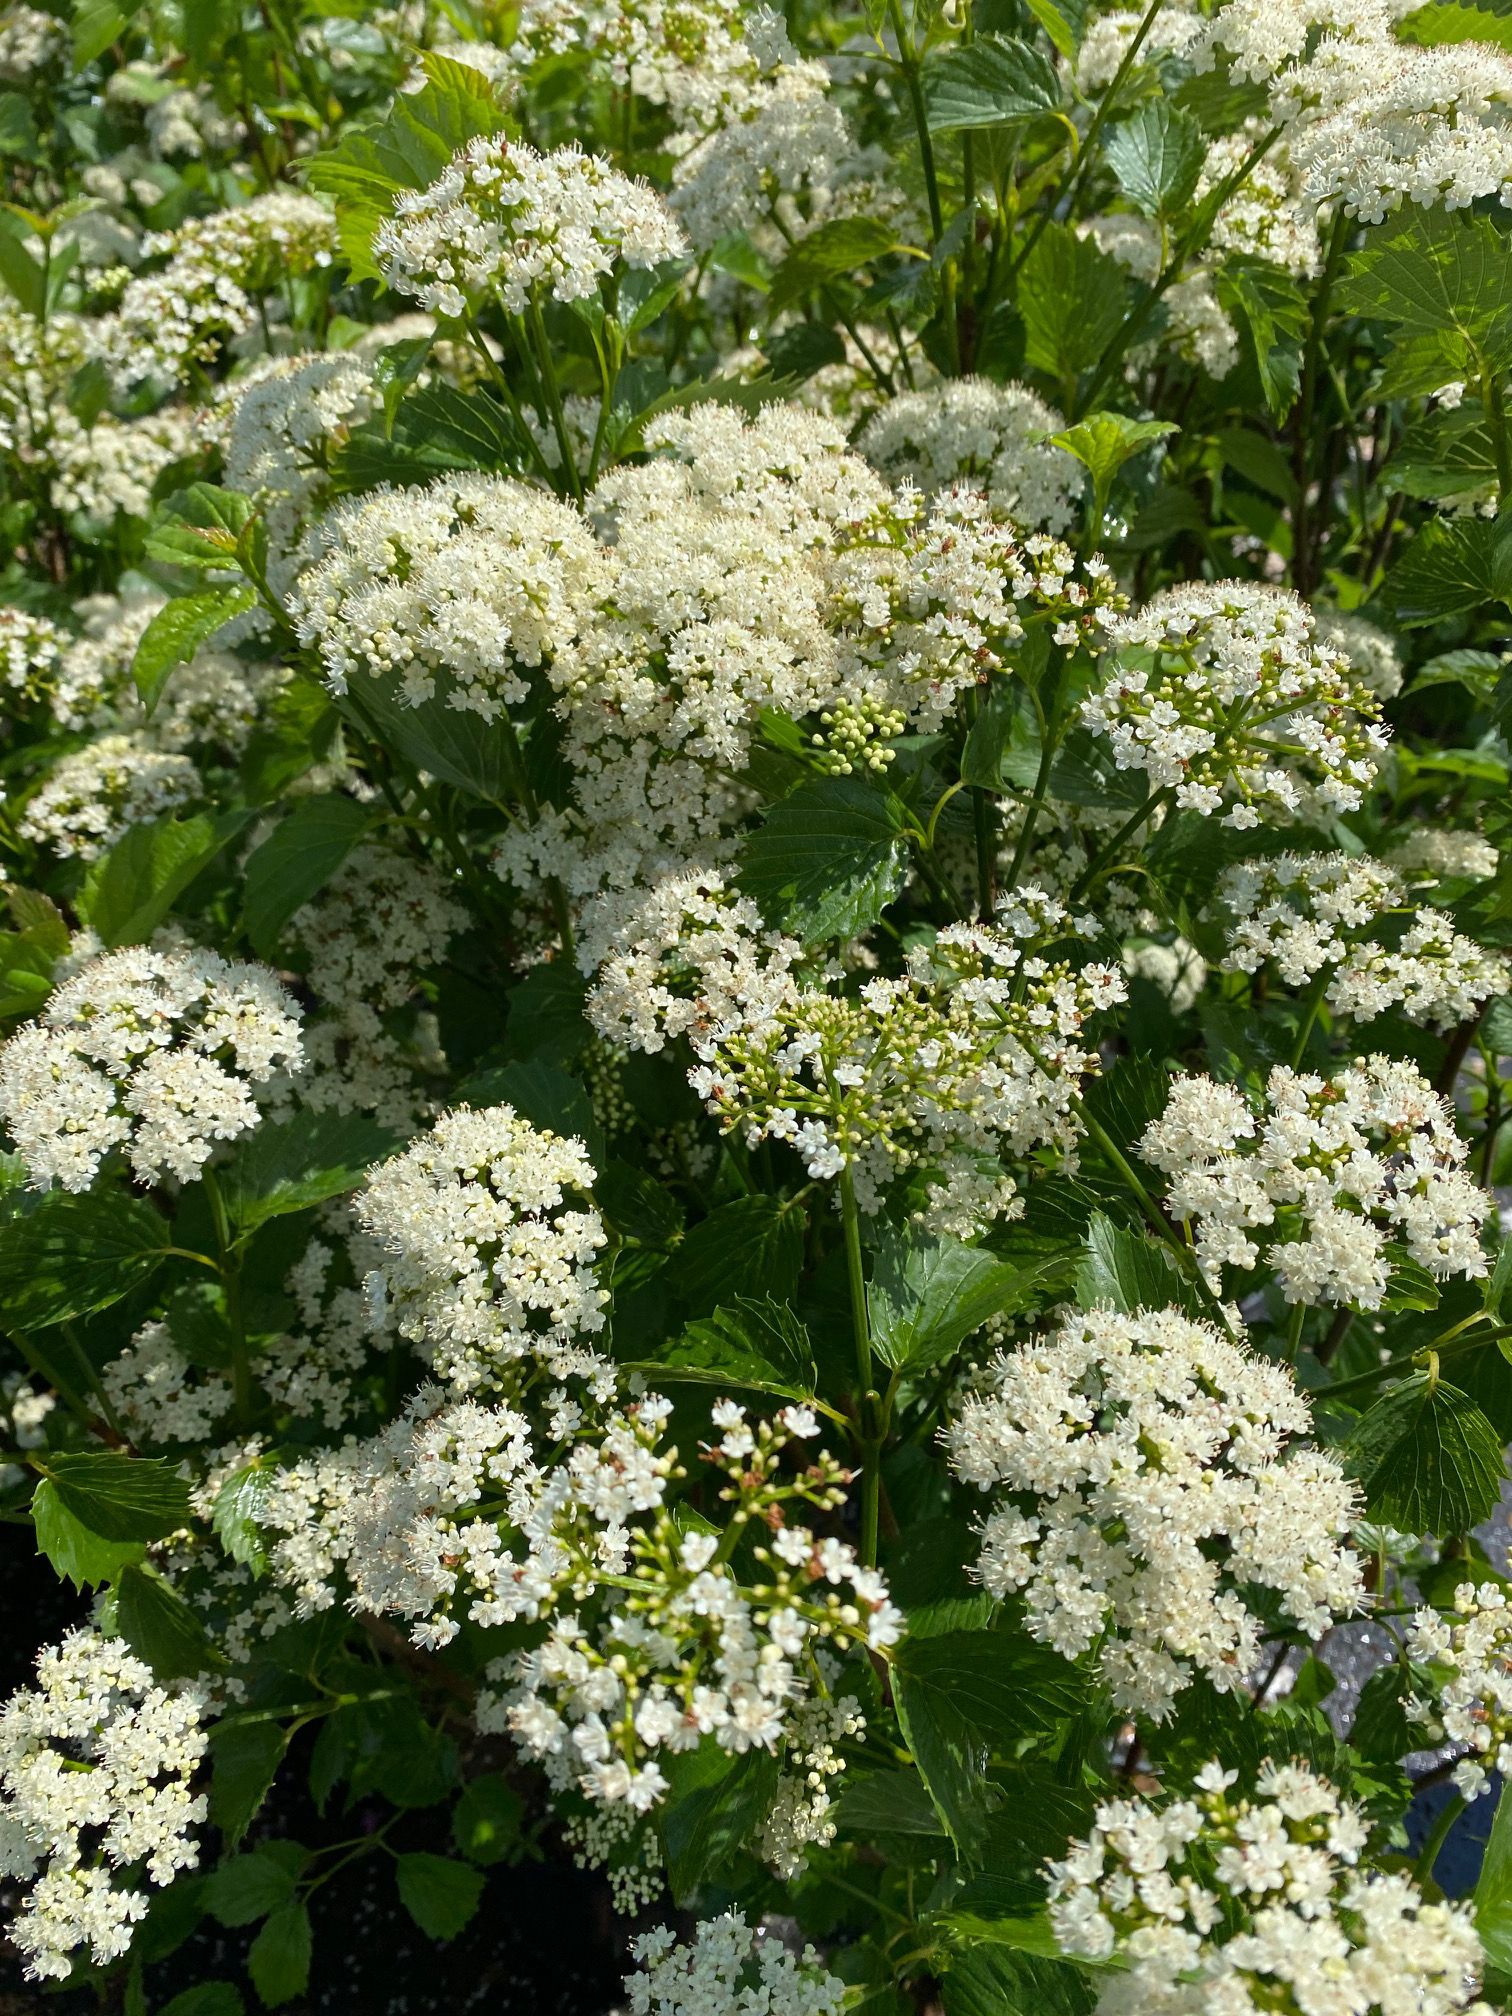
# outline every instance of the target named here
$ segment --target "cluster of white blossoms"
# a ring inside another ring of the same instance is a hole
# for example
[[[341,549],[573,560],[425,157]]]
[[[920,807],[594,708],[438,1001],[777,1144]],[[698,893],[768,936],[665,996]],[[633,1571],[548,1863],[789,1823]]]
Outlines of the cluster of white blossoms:
[[[795,1405],[754,1424],[734,1401],[719,1401],[711,1411],[716,1439],[700,1449],[709,1472],[721,1477],[722,1529],[688,1520],[664,1500],[669,1481],[687,1476],[675,1449],[659,1446],[671,1405],[650,1394],[552,1468],[522,1525],[550,1582],[550,1628],[543,1643],[491,1665],[476,1715],[480,1730],[507,1730],[524,1752],[590,1799],[649,1811],[669,1789],[660,1759],[696,1748],[708,1736],[729,1753],[779,1749],[818,1652],[825,1644],[882,1650],[898,1639],[903,1622],[879,1573],[862,1565],[853,1546],[789,1520],[794,1505],[832,1514],[844,1504],[850,1474],[821,1450],[784,1468],[785,1452],[819,1432],[815,1412]],[[729,1563],[737,1542],[749,1532],[758,1581],[741,1583]],[[585,1605],[606,1576],[615,1593],[608,1604]],[[527,1575],[517,1606],[532,1596]]]
[[[593,297],[618,265],[644,270],[678,258],[687,249],[682,232],[663,200],[648,184],[624,175],[602,158],[569,147],[543,155],[524,143],[488,134],[471,140],[436,181],[422,191],[400,193],[374,240],[374,254],[388,284],[441,316],[460,317],[477,297],[493,292],[509,314],[520,314],[547,297],[566,302]]]
[[[1283,150],[1274,150],[1251,164],[1248,157],[1265,135],[1262,122],[1250,121],[1236,133],[1219,135],[1211,142],[1192,200],[1197,205],[1242,169],[1244,178],[1219,209],[1209,243],[1215,252],[1232,252],[1260,259],[1299,278],[1313,277],[1321,263],[1317,217],[1301,203],[1295,171]]]
[[[33,79],[37,73],[66,58],[70,40],[66,23],[51,14],[25,4],[7,6],[0,18],[0,80],[8,84],[24,84]]]
[[[1073,523],[1086,475],[1080,463],[1049,439],[1064,428],[1064,418],[1025,386],[970,377],[945,381],[921,391],[903,393],[883,406],[858,437],[858,448],[892,479],[909,478],[929,493],[958,486],[982,488],[1015,521],[1026,528],[1065,532]]]
[[[392,1301],[399,1333],[420,1346],[438,1373],[460,1391],[507,1386],[521,1360],[541,1362],[557,1377],[575,1375],[602,1382],[605,1362],[586,1342],[604,1330],[607,1292],[600,1286],[595,1263],[608,1235],[589,1198],[596,1175],[582,1142],[533,1128],[507,1105],[450,1111],[401,1153],[374,1170],[355,1202],[357,1220],[384,1254],[374,1281]]]
[[[116,314],[100,327],[99,341],[116,378],[127,385],[151,378],[173,385],[214,359],[224,342],[248,332],[257,320],[258,298],[278,291],[289,278],[330,263],[337,247],[335,215],[314,198],[281,189],[256,196],[240,207],[189,220],[173,230],[148,236],[141,250],[147,259],[167,255],[166,265],[131,277]]]
[[[50,688],[68,640],[67,633],[47,617],[8,605],[0,607],[0,680],[11,695],[28,701],[37,699]]]
[[[1483,1958],[1471,1911],[1464,1903],[1428,1903],[1409,1874],[1358,1867],[1370,1833],[1363,1812],[1305,1763],[1265,1761],[1256,1773],[1253,1795],[1235,1791],[1236,1774],[1211,1763],[1199,1771],[1190,1795],[1158,1801],[1112,1799],[1098,1806],[1092,1832],[1052,1866],[1051,1921],[1064,1952],[1098,1962],[1116,1957],[1123,1965],[1101,1974],[1097,2016],[1403,2016],[1490,2016],[1486,2005],[1474,2000]]]
[[[148,517],[155,485],[168,468],[195,458],[201,441],[198,418],[186,407],[166,407],[155,413],[124,421],[103,413],[86,427],[65,408],[57,413],[50,443],[54,469],[49,492],[54,509],[66,515],[77,514],[106,526],[117,517]]]
[[[823,202],[825,192],[854,159],[855,144],[844,114],[831,98],[829,72],[816,60],[783,61],[772,76],[761,79],[739,106],[733,106],[721,125],[698,142],[676,165],[671,203],[695,248],[703,253],[734,229],[749,231],[775,214],[790,232],[803,230],[802,200]]]
[[[784,1769],[775,1796],[757,1831],[755,1851],[783,1881],[793,1881],[807,1869],[810,1849],[827,1847],[837,1835],[833,1782],[845,1770],[845,1760],[837,1747],[843,1740],[858,1741],[866,1736],[866,1718],[855,1696],[814,1693],[792,1712],[785,1732],[782,1758]],[[822,1679],[829,1683],[834,1660],[819,1652],[815,1659]]]
[[[1287,988],[1302,986],[1327,969],[1326,1003],[1337,1014],[1368,1022],[1396,1006],[1409,1021],[1445,1031],[1475,1016],[1483,1002],[1506,985],[1506,963],[1456,931],[1446,913],[1414,905],[1398,870],[1366,855],[1288,854],[1235,864],[1225,871],[1218,893],[1230,920],[1223,970],[1255,974],[1269,963]],[[1375,933],[1394,916],[1407,920],[1385,943]]]
[[[1238,1087],[1198,1076],[1177,1079],[1163,1113],[1143,1134],[1138,1151],[1171,1180],[1165,1206],[1178,1222],[1194,1225],[1197,1257],[1211,1285],[1219,1289],[1224,1267],[1252,1269],[1263,1257],[1288,1303],[1330,1303],[1362,1309],[1379,1309],[1389,1286],[1395,1241],[1436,1279],[1482,1277],[1488,1270],[1479,1235],[1492,1202],[1466,1171],[1468,1152],[1448,1104],[1412,1064],[1374,1055],[1327,1078],[1278,1066],[1271,1070],[1258,1114]]]
[[[96,860],[127,831],[195,802],[203,794],[199,768],[188,755],[146,747],[134,734],[104,735],[60,760],[26,800],[17,823],[21,834],[63,859]]]
[[[1128,370],[1144,369],[1160,351],[1173,350],[1219,381],[1233,369],[1240,355],[1240,333],[1217,298],[1213,267],[1198,261],[1187,266],[1181,278],[1167,288],[1162,303],[1167,320],[1158,335],[1148,337],[1130,352]],[[1160,226],[1150,219],[1124,211],[1091,217],[1077,230],[1095,241],[1099,249],[1141,282],[1151,286],[1162,274],[1167,250]]]
[[[430,698],[444,674],[448,704],[492,718],[529,697],[528,674],[573,641],[583,601],[592,599],[602,566],[598,545],[578,512],[543,490],[510,479],[462,473],[417,489],[383,489],[344,501],[320,523],[320,559],[302,575],[290,601],[301,643],[317,647],[332,691],[345,694],[354,675],[396,679],[400,694],[413,705]]]
[[[767,1139],[790,1142],[816,1181],[850,1172],[862,1209],[877,1211],[893,1178],[915,1169],[926,1179],[930,1221],[941,1230],[971,1230],[981,1219],[1015,1212],[1018,1188],[1003,1160],[1051,1146],[1069,1163],[1080,1135],[1074,1109],[1078,1082],[1099,1063],[1086,1025],[1127,996],[1122,972],[1096,963],[1077,969],[1045,957],[1035,946],[1064,935],[1065,909],[1038,889],[1026,888],[1005,899],[994,925],[947,926],[931,943],[910,947],[905,975],[865,979],[854,992],[788,981],[781,996],[748,994],[731,1018],[689,1034],[698,1063],[689,1080],[712,1113],[754,1145]]]
[[[846,2003],[846,1985],[823,1970],[816,1952],[807,1948],[801,1956],[792,1955],[778,1938],[752,1930],[734,1913],[698,1924],[691,1944],[678,1943],[671,1928],[657,1927],[634,1938],[630,1949],[640,1971],[625,1978],[629,2016],[839,2016]]]
[[[1390,635],[1358,612],[1316,607],[1314,611],[1318,636],[1322,643],[1342,653],[1370,691],[1383,701],[1392,699],[1401,691],[1404,676],[1401,648]]]
[[[223,459],[225,487],[257,501],[270,546],[269,583],[281,594],[291,589],[301,559],[309,558],[307,535],[312,517],[328,498],[327,464],[332,447],[371,414],[379,398],[372,367],[363,357],[344,351],[265,360],[230,390],[231,406],[224,427]]]
[[[380,1010],[399,1007],[411,998],[417,972],[443,959],[452,938],[467,927],[468,913],[445,876],[428,862],[376,844],[367,844],[351,854],[317,897],[294,914],[288,930],[306,952],[308,985],[322,1000],[340,1006],[356,1001]]]
[[[102,1368],[101,1385],[119,1420],[138,1448],[198,1442],[209,1436],[233,1404],[233,1384],[227,1372],[193,1365],[176,1343],[168,1323],[152,1319],[134,1334],[127,1348]]]
[[[1458,1584],[1450,1615],[1425,1606],[1414,1613],[1406,1640],[1410,1660],[1427,1669],[1430,1697],[1411,1695],[1405,1704],[1410,1719],[1424,1731],[1424,1747],[1452,1744],[1464,1749],[1453,1770],[1453,1782],[1461,1794],[1471,1801],[1492,1790],[1490,1773],[1512,1776],[1512,1613],[1505,1590],[1498,1583]]]
[[[1299,817],[1331,818],[1357,807],[1386,750],[1377,700],[1340,653],[1320,643],[1311,610],[1289,592],[1237,580],[1164,589],[1138,611],[1107,620],[1114,669],[1106,685],[1083,704],[1083,719],[1096,734],[1108,734],[1118,768],[1144,770],[1156,788],[1172,787],[1178,805],[1209,815],[1227,806],[1224,823],[1241,828],[1258,826],[1263,814],[1282,822]]]
[[[1477,832],[1422,825],[1389,843],[1389,863],[1407,877],[1435,880],[1486,880],[1498,874],[1499,850]]]
[[[1199,69],[1227,57],[1237,78],[1268,84],[1270,118],[1284,127],[1283,146],[1305,210],[1315,212],[1333,203],[1364,223],[1378,222],[1407,202],[1456,210],[1488,196],[1512,202],[1508,144],[1512,131],[1512,81],[1500,51],[1474,41],[1419,48],[1397,39],[1392,27],[1398,10],[1386,0],[1355,0],[1343,7],[1321,0],[1232,0],[1203,26],[1190,50]]]
[[[206,1818],[207,1800],[190,1785],[206,1751],[208,1693],[200,1683],[163,1686],[122,1641],[82,1629],[39,1655],[36,1686],[19,1690],[0,1709],[0,1875],[31,1885],[7,1932],[32,1980],[66,1979],[81,1947],[100,1965],[123,1955],[149,1902],[138,1880],[162,1887],[198,1862],[199,1849],[191,1829]]]
[[[21,1028],[0,1050],[0,1115],[35,1188],[89,1189],[104,1157],[119,1148],[139,1181],[194,1180],[221,1142],[235,1139],[259,1123],[257,1096],[301,1062],[300,1010],[269,969],[200,950],[128,947],[87,963],[51,995],[41,1015]]]
[[[1260,1655],[1267,1624],[1243,1600],[1246,1584],[1273,1591],[1291,1622],[1310,1637],[1357,1609],[1364,1593],[1359,1564],[1343,1542],[1358,1508],[1356,1492],[1333,1457],[1299,1441],[1311,1431],[1311,1409],[1286,1368],[1254,1356],[1216,1328],[1170,1309],[1127,1315],[1110,1311],[1070,1312],[1059,1330],[995,1360],[981,1389],[968,1395],[944,1437],[955,1474],[979,1490],[1005,1493],[984,1519],[978,1575],[996,1598],[1023,1590],[1028,1630],[1071,1660],[1094,1648],[1117,1704],[1160,1721],[1197,1673],[1222,1692],[1243,1691]]]

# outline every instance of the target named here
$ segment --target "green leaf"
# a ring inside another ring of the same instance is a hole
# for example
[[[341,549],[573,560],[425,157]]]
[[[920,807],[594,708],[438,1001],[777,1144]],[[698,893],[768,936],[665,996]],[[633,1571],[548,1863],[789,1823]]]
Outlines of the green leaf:
[[[1146,102],[1133,116],[1113,127],[1104,143],[1107,161],[1125,194],[1146,217],[1169,219],[1185,209],[1194,195],[1209,145],[1196,119],[1172,105],[1168,99],[1158,98]]]
[[[1512,268],[1506,236],[1485,216],[1411,206],[1397,218],[1370,231],[1334,292],[1341,309],[1382,321],[1410,337],[1433,337],[1448,367],[1445,376],[1478,375],[1481,361],[1497,369],[1512,363]]]
[[[986,1251],[949,1238],[938,1238],[886,1225],[876,1244],[876,1257],[868,1295],[874,1350],[889,1369],[913,1373],[940,1362],[991,1318],[1029,1292],[1034,1276]]]
[[[170,600],[150,620],[139,641],[131,665],[132,678],[149,716],[153,713],[171,672],[179,665],[192,659],[201,645],[256,603],[256,591],[249,585],[210,588]]]
[[[270,1915],[248,1953],[247,1967],[256,1990],[265,2007],[277,2007],[306,1992],[312,1949],[312,1929],[308,1909],[302,1902],[291,1901]]]
[[[169,816],[129,828],[102,858],[91,865],[77,900],[80,916],[109,949],[148,941],[170,913],[175,902],[248,822],[251,814],[239,809],[215,815],[198,814],[182,819]]]
[[[140,1542],[164,1537],[190,1522],[189,1486],[165,1459],[134,1457],[116,1449],[57,1452],[47,1458],[47,1473],[63,1506],[99,1537],[116,1542]]]
[[[501,1776],[484,1776],[470,1781],[453,1811],[452,1840],[458,1851],[479,1866],[491,1866],[513,1858],[520,1845],[525,1812],[524,1802]]]
[[[1086,1688],[1078,1668],[1017,1630],[952,1631],[903,1641],[892,1669],[894,1695],[905,1740],[945,1826],[958,1845],[966,1845],[985,1817],[984,1774],[993,1754],[1015,1755],[1026,1733],[1044,1732],[1080,1709]]]
[[[1495,6],[1465,4],[1465,0],[1429,0],[1429,4],[1421,6],[1396,22],[1393,31],[1397,40],[1430,48],[1466,42],[1488,43],[1512,54],[1512,15]]]
[[[505,407],[484,390],[464,393],[442,381],[418,388],[402,399],[390,421],[379,421],[353,431],[334,451],[331,461],[332,480],[339,491],[368,489],[380,482],[413,483],[428,481],[440,473],[462,469],[513,472],[523,471],[529,460],[529,446]]]
[[[1218,269],[1216,285],[1220,304],[1236,318],[1248,342],[1269,412],[1278,421],[1290,411],[1299,390],[1302,352],[1309,321],[1308,301],[1297,283],[1285,272],[1260,260],[1229,255]]]
[[[162,2008],[158,2016],[241,2016],[245,2006],[240,1991],[230,1982],[217,1980],[200,1983],[181,1992]]]
[[[1047,225],[1025,261],[1020,277],[1018,305],[1025,327],[1025,362],[1065,385],[1096,364],[1123,325],[1129,288],[1123,269],[1089,238],[1080,238],[1071,227],[1057,222]]]
[[[292,1843],[267,1844],[222,1863],[207,1880],[206,1900],[209,1913],[223,1926],[236,1928],[248,1925],[287,1904],[294,1896],[299,1872],[307,1858],[302,1848],[289,1853]]]
[[[309,678],[297,678],[281,688],[263,708],[242,757],[240,776],[248,800],[256,806],[278,799],[288,786],[330,755],[342,721],[325,688]]]
[[[915,1772],[899,1769],[861,1773],[848,1770],[838,1804],[837,1823],[844,1832],[869,1840],[873,1835],[893,1833],[940,1838],[946,1833],[926,1789]]]
[[[811,1344],[805,1327],[790,1311],[773,1301],[738,1298],[717,1307],[711,1316],[696,1320],[651,1359],[624,1366],[627,1371],[640,1371],[655,1383],[683,1381],[725,1389],[742,1388],[802,1402],[815,1394],[816,1376]]]
[[[209,1819],[221,1832],[226,1850],[237,1846],[264,1801],[284,1755],[285,1736],[277,1721],[241,1722],[227,1720],[213,1726],[210,1736],[212,1767],[209,1800]]]
[[[98,58],[120,37],[130,21],[140,10],[145,0],[75,0],[72,19],[74,69],[81,69]]]
[[[38,134],[31,108],[26,98],[18,91],[0,91],[0,154],[35,160]]]
[[[22,1330],[42,1328],[106,1309],[145,1281],[160,1265],[170,1240],[167,1222],[143,1199],[102,1188],[78,1194],[50,1191],[28,1211],[0,1220],[0,1326]]]
[[[1076,1275],[1076,1301],[1082,1308],[1109,1308],[1131,1314],[1143,1309],[1162,1309],[1178,1303],[1191,1314],[1204,1313],[1190,1281],[1178,1271],[1163,1245],[1117,1225],[1101,1211],[1091,1217],[1086,1236],[1086,1253]]]
[[[595,1198],[606,1219],[622,1234],[644,1245],[660,1248],[669,1245],[683,1228],[683,1214],[676,1201],[652,1175],[621,1160],[610,1161],[595,1186]]]
[[[665,1767],[672,1791],[657,1813],[669,1885],[675,1902],[682,1905],[748,1845],[753,1829],[770,1808],[778,1780],[777,1759],[761,1749],[732,1758],[707,1739],[696,1749],[670,1758]]]
[[[116,1612],[118,1633],[161,1681],[193,1677],[209,1671],[222,1662],[196,1615],[159,1577],[135,1566],[127,1566],[116,1587]]]
[[[1078,52],[1085,35],[1090,8],[1089,0],[1028,0],[1029,9],[1061,57],[1070,63]]]
[[[145,1542],[110,1542],[95,1534],[65,1507],[51,1479],[43,1478],[37,1486],[30,1508],[39,1552],[45,1555],[58,1575],[80,1588],[114,1581],[124,1568],[142,1557]]]
[[[1386,578],[1382,596],[1399,622],[1408,627],[1417,627],[1496,606],[1512,606],[1512,519],[1434,518],[1420,528]]]
[[[607,1159],[602,1130],[594,1114],[591,1100],[582,1082],[538,1055],[491,1069],[465,1081],[458,1091],[459,1102],[479,1106],[509,1104],[535,1128],[582,1142],[595,1166]]]
[[[1490,1421],[1463,1392],[1423,1372],[1412,1375],[1380,1397],[1353,1429],[1346,1445],[1346,1467],[1363,1486],[1370,1515],[1406,1531],[1447,1537],[1462,1534],[1487,1517],[1498,1501],[1504,1476],[1502,1443]]]
[[[898,242],[895,229],[881,220],[860,216],[835,218],[816,227],[792,248],[774,274],[769,295],[769,312],[774,315],[837,276],[851,277],[862,267],[894,250]]]
[[[432,1939],[446,1941],[455,1937],[473,1917],[481,1898],[484,1880],[479,1870],[464,1861],[419,1851],[396,1857],[396,1874],[400,1898],[415,1923]]]
[[[741,883],[771,922],[810,945],[831,938],[850,938],[874,923],[901,889],[908,863],[909,815],[900,800],[855,778],[839,776],[808,782],[770,808],[764,823],[744,844]]]
[[[0,216],[0,278],[26,314],[39,319],[44,312],[46,279],[43,266],[31,254],[23,242],[25,227],[8,217]]]
[[[259,514],[252,498],[202,481],[170,497],[146,534],[145,549],[148,558],[201,572],[222,572],[239,567],[238,555],[243,535]]]
[[[364,681],[358,694],[349,694],[343,704],[370,733],[375,730],[382,745],[402,756],[409,765],[474,796],[496,802],[512,800],[517,788],[507,724],[486,721],[473,711],[448,705],[449,682],[442,678],[431,698],[414,706],[406,705],[398,693],[377,681]]]
[[[363,1114],[305,1111],[283,1122],[265,1122],[240,1142],[219,1178],[231,1220],[245,1233],[276,1216],[301,1210],[359,1188],[371,1166],[391,1156],[403,1144],[399,1138]]]
[[[666,1271],[667,1284],[694,1314],[702,1314],[738,1297],[786,1301],[796,1286],[803,1259],[805,1221],[801,1209],[769,1194],[752,1194],[717,1208],[689,1230]]]
[[[941,1989],[945,2016],[1090,2016],[1098,2001],[1097,1992],[1083,1972],[1069,1962],[1016,1951],[997,1945],[981,1945],[952,1959]]]
[[[247,933],[261,957],[275,958],[282,930],[297,911],[326,885],[353,849],[377,821],[378,813],[352,799],[330,793],[299,798],[269,837],[255,851],[246,862],[244,906]]]
[[[1061,110],[1063,93],[1053,65],[1030,43],[990,33],[934,56],[925,63],[920,80],[930,132],[988,128],[1024,122]]]
[[[1480,1872],[1472,1898],[1476,1928],[1487,1961],[1499,1974],[1512,1975],[1512,1796],[1504,1782],[1498,1798]]]
[[[423,189],[437,179],[455,154],[473,137],[503,131],[506,117],[490,84],[479,71],[428,51],[420,57],[427,81],[419,93],[397,93],[381,123],[347,126],[337,146],[312,156],[304,165],[310,187],[336,197],[343,242],[354,280],[380,278],[371,250],[372,234],[401,191]]]
[[[1153,443],[1181,430],[1174,423],[1133,419],[1119,413],[1100,411],[1090,415],[1075,426],[1050,438],[1053,444],[1069,452],[1091,472],[1099,503],[1106,501],[1113,479],[1124,464]]]
[[[277,1467],[260,1457],[233,1472],[221,1486],[212,1509],[211,1525],[225,1552],[235,1561],[251,1568],[256,1577],[266,1570],[268,1556],[262,1529],[266,1500],[276,1494],[279,1484]]]

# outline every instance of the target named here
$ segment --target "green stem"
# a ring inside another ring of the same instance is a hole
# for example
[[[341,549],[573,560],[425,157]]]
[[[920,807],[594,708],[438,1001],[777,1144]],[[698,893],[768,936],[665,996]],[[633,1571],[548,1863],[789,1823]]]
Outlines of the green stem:
[[[1300,1018],[1291,1058],[1291,1067],[1294,1071],[1300,1069],[1309,1041],[1318,1018],[1332,973],[1331,966],[1324,966],[1314,977],[1303,1000]]]
[[[857,1411],[863,1455],[861,1556],[864,1565],[871,1568],[876,1563],[880,1500],[880,1462],[881,1436],[878,1418],[879,1398],[873,1386],[873,1360],[867,1294],[858,1209],[851,1170],[848,1162],[840,1176],[839,1187],[858,1382]]]
[[[943,237],[943,217],[932,140],[922,93],[919,62],[911,34],[904,19],[900,0],[889,0],[888,13],[898,45],[900,65],[903,71],[920,148],[933,243]]]
[[[213,1171],[207,1167],[201,1177],[210,1208],[220,1255],[219,1267],[225,1298],[227,1319],[232,1335],[232,1380],[235,1418],[239,1426],[248,1426],[255,1415],[256,1399],[241,1291],[240,1258],[236,1253],[224,1197]]]
[[[1293,509],[1292,583],[1304,597],[1312,592],[1311,535],[1308,500],[1319,363],[1323,353],[1329,307],[1337,273],[1347,242],[1352,222],[1341,205],[1333,225],[1322,275],[1313,298],[1297,414],[1293,465],[1297,496]]]
[[[1481,384],[1483,404],[1493,445],[1498,481],[1498,504],[1505,504],[1512,491],[1512,445],[1509,441],[1508,424],[1504,391],[1495,369],[1487,368],[1483,374]]]
[[[991,794],[983,785],[972,785],[971,792],[976,861],[979,915],[984,922],[990,922],[994,912],[996,896],[996,808]],[[975,688],[966,697],[967,733],[979,717],[981,701]]]
[[[1307,1308],[1307,1304],[1299,1302],[1293,1306],[1288,1321],[1288,1327],[1285,1351],[1287,1362],[1293,1366],[1297,1363]]]
[[[538,301],[533,298],[529,310],[529,323],[537,354],[540,379],[547,403],[549,415],[561,455],[563,470],[576,502],[581,505],[584,494],[582,483],[571,447],[543,315]]]
[[[1420,1884],[1426,1883],[1432,1876],[1435,1865],[1451,1831],[1465,1809],[1467,1800],[1456,1791],[1447,1802],[1414,1866],[1414,1875]]]
[[[1440,1356],[1452,1356],[1512,1334],[1512,1326],[1495,1326],[1474,1336],[1457,1336],[1466,1325],[1460,1324],[1445,1332],[1430,1345],[1392,1358],[1367,1371],[1313,1390],[1311,1397],[1314,1401],[1339,1399],[1370,1388],[1389,1378],[1417,1369],[1425,1351],[1430,1350]],[[1474,1324],[1482,1321],[1487,1312],[1482,1311],[1466,1321]]]
[[[1167,785],[1145,799],[1085,868],[1072,887],[1067,899],[1068,906],[1074,904],[1099,880],[1115,860],[1128,839],[1174,796],[1174,787]]]
[[[1009,890],[1018,888],[1027,861],[1045,799],[1059,740],[1048,732],[1042,716],[1041,723],[1041,753],[1032,794],[1025,811],[1008,878]]]

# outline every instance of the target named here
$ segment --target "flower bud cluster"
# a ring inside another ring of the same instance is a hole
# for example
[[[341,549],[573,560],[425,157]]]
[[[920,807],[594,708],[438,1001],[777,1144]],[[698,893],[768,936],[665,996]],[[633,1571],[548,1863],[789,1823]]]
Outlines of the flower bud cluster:
[[[1492,1790],[1490,1773],[1512,1778],[1512,1611],[1505,1591],[1498,1583],[1463,1583],[1456,1588],[1450,1615],[1424,1606],[1412,1617],[1406,1648],[1412,1660],[1427,1668],[1432,1697],[1413,1697],[1406,1702],[1409,1718],[1424,1730],[1424,1747],[1454,1744],[1465,1752],[1454,1766],[1453,1781],[1460,1794],[1471,1801]]]

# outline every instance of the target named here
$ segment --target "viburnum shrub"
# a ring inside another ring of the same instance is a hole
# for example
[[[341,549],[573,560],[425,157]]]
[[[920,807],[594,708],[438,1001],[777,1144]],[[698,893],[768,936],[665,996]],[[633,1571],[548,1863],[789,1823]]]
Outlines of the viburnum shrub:
[[[25,1972],[135,2016],[163,2007],[199,1923],[238,1933],[250,1980],[192,1983],[178,2016],[296,2001],[333,1923],[326,1877],[365,1856],[432,1940],[462,1931],[496,1862],[542,1857],[593,1869],[616,1907],[633,2016],[1430,2016],[1512,2006],[1512,1587],[1493,1533],[1512,1428],[1512,1255],[1497,1216],[1512,1180],[1512,798],[1512,29],[1494,0],[1153,0],[1141,14],[1074,0],[597,0],[80,4],[0,6],[0,683],[0,1127],[1,1516],[73,1587],[77,1624],[0,1710],[0,1863]],[[1439,1851],[1469,1801],[1491,1831],[1474,1899]]]

